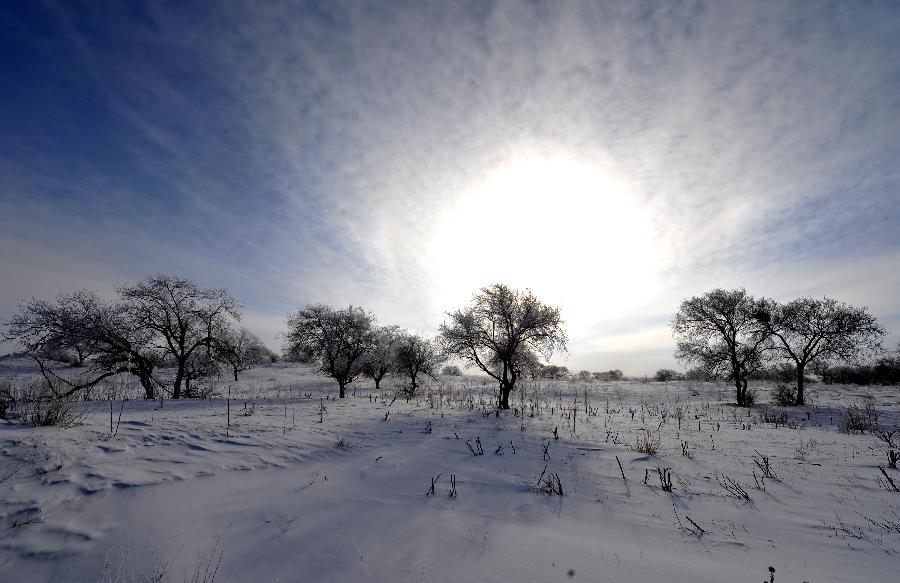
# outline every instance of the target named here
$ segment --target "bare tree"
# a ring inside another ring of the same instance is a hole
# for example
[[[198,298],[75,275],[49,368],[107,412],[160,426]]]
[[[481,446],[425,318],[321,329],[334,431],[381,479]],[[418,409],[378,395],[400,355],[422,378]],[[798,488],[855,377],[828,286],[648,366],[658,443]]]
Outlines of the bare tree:
[[[55,303],[33,298],[20,304],[18,314],[7,324],[10,334],[23,343],[27,353],[33,357],[43,356],[50,357],[62,353],[68,353],[74,366],[83,367],[86,360],[94,352],[94,343],[89,335],[81,333],[84,323],[91,313],[98,308],[100,301],[96,293],[86,290],[79,290],[74,292],[57,296]]]
[[[345,386],[351,383],[362,371],[365,355],[371,350],[374,343],[374,315],[359,307],[350,306],[339,310],[323,304],[311,304],[290,316],[287,322],[288,330],[285,334],[285,353],[295,355],[305,361],[314,361],[318,363],[320,373],[334,378],[338,382],[340,398],[345,398]]]
[[[418,386],[418,380],[420,373],[434,378],[438,368],[445,360],[432,340],[418,334],[404,333],[398,337],[395,349],[395,364],[397,371],[404,375],[411,381],[406,394],[410,397],[415,396]]]
[[[380,390],[380,382],[394,367],[396,363],[396,356],[395,352],[397,343],[401,336],[401,332],[399,326],[383,326],[373,329],[372,346],[363,359],[361,369],[363,374],[374,380],[376,391]]]
[[[474,296],[471,304],[467,307],[447,314],[450,320],[441,325],[439,337],[447,353],[456,356],[481,370],[500,383],[499,408],[509,409],[509,395],[523,372],[526,353],[539,354],[547,358],[557,349],[565,350],[566,336],[558,308],[543,304],[528,290],[521,292],[502,284],[494,284],[480,290]]]
[[[183,385],[183,389],[181,395],[184,398],[204,398],[206,394],[195,385],[195,381],[199,381],[217,376],[221,374],[222,363],[218,358],[216,351],[199,350],[195,350],[188,359],[184,366]]]
[[[736,402],[740,407],[750,404],[747,399],[747,383],[751,375],[763,366],[763,356],[772,345],[767,327],[759,318],[765,311],[765,304],[751,296],[743,289],[728,290],[716,289],[701,295],[683,301],[672,323],[673,333],[677,342],[675,356],[679,361],[698,365],[708,377],[723,377],[734,382],[736,390]]]
[[[86,328],[96,343],[96,352],[93,358],[94,365],[98,370],[122,372],[128,372],[138,377],[147,399],[155,399],[162,384],[155,376],[155,370],[163,364],[164,355],[155,345],[153,332],[134,319],[129,309],[120,303],[102,304],[100,309],[93,312]]]
[[[222,332],[232,319],[238,320],[240,316],[238,303],[226,290],[202,288],[192,280],[160,274],[147,277],[137,284],[123,286],[118,289],[131,318],[144,328],[153,332],[156,347],[172,361],[176,370],[172,390],[172,399],[180,399],[188,365],[197,350],[205,350],[208,357],[212,351],[214,339]]]
[[[154,398],[158,384],[153,372],[162,360],[161,354],[151,346],[152,333],[144,329],[131,318],[121,304],[104,302],[94,292],[80,290],[69,294],[61,295],[55,303],[33,299],[20,305],[19,312],[6,326],[5,337],[16,342],[38,365],[50,391],[57,398],[64,398],[81,391],[88,391],[102,380],[119,373],[131,373],[138,377],[147,397]],[[89,367],[76,376],[59,375],[48,364],[44,358],[48,344],[80,348]]]
[[[228,365],[232,372],[234,380],[237,381],[239,373],[261,365],[271,360],[272,353],[263,343],[261,339],[246,328],[242,327],[236,330],[228,326],[215,341],[216,357]]]
[[[862,356],[877,351],[886,332],[877,322],[876,318],[867,312],[867,308],[854,307],[830,298],[819,299],[805,296],[782,305],[770,300],[766,304],[766,311],[760,316],[775,340],[775,351],[794,362],[796,369],[797,390],[795,404],[804,405],[804,377],[806,366],[815,361],[824,364],[838,361],[849,364],[857,364]]]

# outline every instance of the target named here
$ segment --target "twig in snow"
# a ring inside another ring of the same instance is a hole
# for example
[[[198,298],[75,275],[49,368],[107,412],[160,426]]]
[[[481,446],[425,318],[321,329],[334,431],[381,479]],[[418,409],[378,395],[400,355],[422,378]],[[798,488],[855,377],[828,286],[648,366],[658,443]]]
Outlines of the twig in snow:
[[[436,477],[432,477],[431,480],[431,484],[430,489],[426,492],[426,496],[433,495],[435,495],[435,486],[437,482],[440,478],[442,474],[438,474]]]

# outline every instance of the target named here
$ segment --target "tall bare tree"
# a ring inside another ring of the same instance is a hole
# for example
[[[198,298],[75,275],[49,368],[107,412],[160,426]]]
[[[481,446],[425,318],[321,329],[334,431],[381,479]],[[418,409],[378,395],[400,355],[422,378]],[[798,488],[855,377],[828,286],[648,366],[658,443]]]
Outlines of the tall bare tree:
[[[240,319],[239,304],[227,291],[220,289],[202,288],[192,280],[161,274],[146,277],[136,284],[123,286],[117,289],[132,319],[144,328],[153,332],[156,347],[171,360],[176,370],[172,388],[172,399],[179,399],[182,395],[182,384],[185,379],[188,365],[197,350],[205,350],[208,356],[212,351],[214,339],[225,329],[232,319]]]
[[[362,372],[365,355],[371,350],[374,343],[374,316],[360,307],[349,306],[345,309],[336,309],[323,304],[310,304],[289,317],[287,323],[288,329],[284,336],[286,345],[285,352],[318,363],[320,374],[332,377],[339,384],[339,398],[345,398],[345,386],[349,384]]]
[[[806,367],[813,362],[828,364],[838,361],[849,364],[857,364],[863,355],[875,353],[880,347],[882,339],[886,332],[877,322],[876,318],[867,312],[867,307],[855,307],[830,298],[803,297],[783,304],[767,301],[765,312],[760,316],[775,340],[775,351],[793,362],[796,367],[797,381],[796,405],[804,405],[804,378]]]
[[[527,353],[537,353],[548,359],[555,350],[565,350],[566,336],[558,308],[543,304],[528,290],[522,292],[498,283],[483,288],[475,294],[471,303],[468,307],[448,313],[449,320],[440,326],[439,338],[447,354],[456,356],[465,361],[471,366],[476,366],[500,384],[499,408],[509,409],[509,395],[522,375]]]
[[[426,375],[434,378],[439,367],[445,360],[433,341],[421,335],[412,333],[404,333],[398,337],[395,348],[395,364],[397,371],[406,376],[410,382],[406,393],[410,397],[415,396],[418,388],[419,375]]]
[[[683,301],[672,323],[673,333],[677,342],[675,356],[681,362],[695,364],[709,377],[723,377],[734,382],[736,391],[736,403],[741,406],[749,405],[747,397],[747,383],[751,375],[762,367],[764,354],[772,347],[771,337],[767,325],[761,321],[761,315],[765,313],[765,303],[752,297],[743,289],[726,290],[716,289]]]

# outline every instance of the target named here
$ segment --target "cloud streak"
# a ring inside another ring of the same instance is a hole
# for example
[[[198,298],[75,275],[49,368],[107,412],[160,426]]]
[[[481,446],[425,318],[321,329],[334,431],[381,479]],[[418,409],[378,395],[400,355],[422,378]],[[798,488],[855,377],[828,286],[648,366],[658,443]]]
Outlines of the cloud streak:
[[[650,292],[623,309],[604,305],[593,311],[563,294],[559,300],[576,328],[570,365],[597,368],[614,368],[622,357],[641,372],[670,364],[657,339],[681,298],[720,285],[745,285],[757,294],[850,294],[846,299],[875,306],[888,325],[900,322],[900,302],[888,299],[900,261],[900,99],[900,11],[889,3],[874,3],[865,11],[837,2],[747,3],[521,3],[265,3],[230,2],[198,7],[155,5],[139,11],[116,4],[77,11],[56,3],[12,11],[3,43],[21,63],[2,63],[18,89],[3,102],[0,126],[16,138],[1,147],[2,211],[12,219],[4,237],[5,264],[15,266],[16,282],[0,284],[4,313],[18,296],[51,294],[48,272],[59,272],[59,287],[137,278],[152,270],[174,271],[234,290],[269,337],[276,320],[305,301],[366,304],[384,321],[432,331],[453,301],[440,286],[450,278],[466,280],[466,260],[443,266],[429,248],[462,198],[487,183],[500,167],[518,161],[566,156],[620,178],[627,197],[649,223],[658,265],[647,267]],[[604,270],[617,252],[600,235],[575,238],[580,248],[558,248],[562,266],[585,265],[562,274],[545,264],[533,268],[536,291],[550,278],[563,278],[573,290],[597,284],[597,273],[628,294],[629,283]],[[846,273],[850,268],[866,284],[850,290]],[[646,350],[626,339],[653,337]],[[490,249],[471,261],[490,266]],[[615,351],[603,337],[625,339]],[[548,191],[547,205],[560,198]]]

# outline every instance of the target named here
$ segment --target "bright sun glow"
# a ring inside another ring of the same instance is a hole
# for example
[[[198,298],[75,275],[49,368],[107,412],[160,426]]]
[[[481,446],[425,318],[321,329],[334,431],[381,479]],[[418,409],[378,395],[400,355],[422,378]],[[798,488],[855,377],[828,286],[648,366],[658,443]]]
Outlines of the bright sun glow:
[[[561,306],[570,333],[578,333],[578,322],[594,322],[640,304],[654,292],[658,272],[653,230],[649,218],[621,180],[615,179],[601,168],[564,157],[519,160],[498,167],[459,198],[434,234],[431,251],[441,290],[446,294],[440,299],[453,305],[465,303],[476,289],[495,281],[533,290],[544,300]]]

